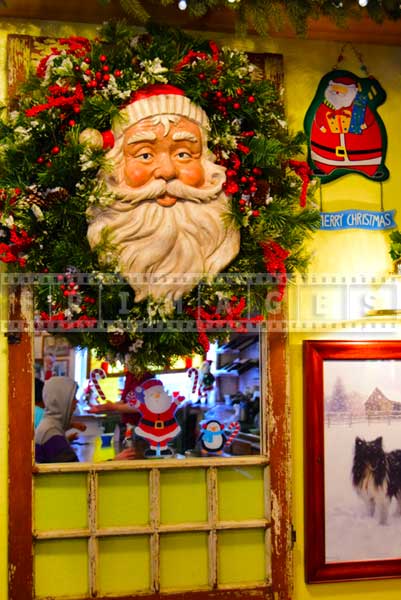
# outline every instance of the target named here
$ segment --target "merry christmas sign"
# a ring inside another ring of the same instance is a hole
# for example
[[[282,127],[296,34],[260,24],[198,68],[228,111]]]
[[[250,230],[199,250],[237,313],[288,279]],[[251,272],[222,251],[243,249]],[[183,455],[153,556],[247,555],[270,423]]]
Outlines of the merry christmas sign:
[[[323,184],[350,173],[357,173],[375,181],[382,181],[388,178],[389,172],[385,165],[387,138],[385,127],[377,109],[386,100],[386,93],[374,77],[359,77],[351,72],[343,70],[333,70],[322,78],[312,102],[306,114],[304,124],[308,142],[308,162],[315,176],[320,178]]]

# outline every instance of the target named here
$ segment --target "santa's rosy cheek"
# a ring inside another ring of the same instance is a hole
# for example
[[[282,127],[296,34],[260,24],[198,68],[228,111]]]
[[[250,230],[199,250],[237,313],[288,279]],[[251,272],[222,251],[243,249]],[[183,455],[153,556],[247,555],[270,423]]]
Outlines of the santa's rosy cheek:
[[[193,162],[189,163],[178,165],[178,179],[183,183],[195,187],[201,187],[205,183],[204,170],[199,162]]]
[[[125,182],[132,187],[140,187],[148,182],[152,174],[152,170],[150,166],[128,159],[125,166],[124,173]]]

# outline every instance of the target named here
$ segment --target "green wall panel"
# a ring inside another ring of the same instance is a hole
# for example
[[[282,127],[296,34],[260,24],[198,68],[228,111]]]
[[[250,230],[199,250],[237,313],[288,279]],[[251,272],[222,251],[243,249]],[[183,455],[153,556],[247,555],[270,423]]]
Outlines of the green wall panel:
[[[192,469],[187,470],[170,470],[162,471],[160,480],[161,486],[161,523],[165,524],[170,523],[199,522],[203,522],[207,520],[207,501],[206,472],[203,468],[198,470]]]
[[[252,467],[243,466],[237,467],[218,469],[219,520],[236,520],[259,519],[264,517],[264,492],[263,471],[263,467]]]
[[[100,594],[117,594],[146,591],[150,591],[150,555],[149,536],[114,537],[99,539],[99,558],[98,581],[98,590]]]
[[[36,530],[41,531],[63,529],[72,529],[87,528],[87,479],[85,474],[54,474],[34,476],[34,522]]]
[[[207,588],[208,584],[208,534],[202,533],[164,534],[160,536],[160,547],[161,551],[160,564],[160,582],[162,591],[170,589],[183,590],[187,590]]]
[[[265,571],[265,567],[266,555],[264,542],[265,538],[265,530],[252,529],[250,530],[222,531],[218,533],[218,584],[259,584],[264,582],[266,578]]]
[[[35,577],[35,598],[59,598],[65,596],[70,596],[88,595],[88,570],[87,539],[70,540],[42,540],[35,543],[34,573]]]
[[[148,480],[149,476],[146,471],[119,471],[110,473],[101,473],[98,477],[98,527],[126,526],[131,525],[144,525],[148,524],[149,518],[149,491]]]

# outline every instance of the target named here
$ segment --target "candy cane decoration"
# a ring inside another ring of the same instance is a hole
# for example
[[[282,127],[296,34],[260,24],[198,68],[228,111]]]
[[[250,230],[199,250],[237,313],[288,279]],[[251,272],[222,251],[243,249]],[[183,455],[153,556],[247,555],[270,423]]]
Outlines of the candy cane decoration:
[[[104,379],[106,378],[106,374],[104,370],[100,368],[95,368],[90,372],[90,376],[89,377],[95,388],[99,397],[104,401],[106,401],[106,397],[102,389],[101,388],[98,380],[100,379]]]
[[[225,445],[227,447],[231,445],[235,438],[238,434],[240,430],[240,423],[237,421],[233,422],[231,422],[227,428],[227,432],[231,431],[231,435],[227,438]]]
[[[198,370],[195,368],[193,367],[188,370],[188,377],[191,378],[193,374],[194,376],[194,377],[192,389],[192,393],[195,393],[198,384],[199,374]]]

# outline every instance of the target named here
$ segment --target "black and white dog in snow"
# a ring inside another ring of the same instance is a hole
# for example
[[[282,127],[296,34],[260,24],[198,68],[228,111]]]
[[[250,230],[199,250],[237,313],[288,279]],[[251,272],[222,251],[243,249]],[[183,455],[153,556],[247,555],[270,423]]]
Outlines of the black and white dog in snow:
[[[392,498],[395,497],[398,503],[398,514],[401,514],[401,450],[394,450],[386,453],[383,449],[382,436],[372,441],[366,441],[356,436],[352,472],[353,486],[366,505],[368,513],[371,517],[375,515],[380,524],[386,524]]]

